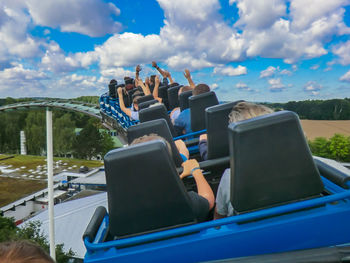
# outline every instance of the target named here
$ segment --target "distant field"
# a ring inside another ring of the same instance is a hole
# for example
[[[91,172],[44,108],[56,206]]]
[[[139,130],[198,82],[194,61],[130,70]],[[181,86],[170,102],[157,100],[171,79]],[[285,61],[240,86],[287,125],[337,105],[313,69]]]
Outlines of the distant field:
[[[301,120],[301,123],[305,134],[308,139],[311,140],[315,139],[317,137],[322,137],[329,138],[333,136],[333,135],[337,133],[342,134],[346,136],[350,136],[350,120],[338,121],[316,120]]]

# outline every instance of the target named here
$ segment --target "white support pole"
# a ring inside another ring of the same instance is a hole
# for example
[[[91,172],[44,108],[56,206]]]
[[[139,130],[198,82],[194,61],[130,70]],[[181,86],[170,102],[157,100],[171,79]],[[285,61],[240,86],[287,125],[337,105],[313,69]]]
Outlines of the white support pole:
[[[47,107],[46,114],[47,148],[47,169],[48,175],[47,173],[48,185],[48,204],[49,226],[49,231],[50,251],[50,255],[54,260],[56,259],[55,254],[55,242],[54,219],[54,201],[53,190],[54,192],[53,185],[53,149],[52,126],[52,111],[48,108]]]

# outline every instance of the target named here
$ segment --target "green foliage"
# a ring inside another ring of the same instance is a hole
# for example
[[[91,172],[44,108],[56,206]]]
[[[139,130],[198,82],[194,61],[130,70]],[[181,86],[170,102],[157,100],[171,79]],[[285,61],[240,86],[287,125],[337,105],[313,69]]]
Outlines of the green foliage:
[[[88,103],[95,104],[99,105],[99,97],[97,96],[83,96],[73,99],[76,101],[80,101]]]
[[[317,138],[313,141],[309,141],[309,145],[311,150],[314,155],[326,158],[334,159],[338,161],[341,161],[346,162],[350,161],[350,138],[340,134],[336,134],[328,140],[326,138],[320,137]]]
[[[349,157],[350,149],[350,137],[346,138],[346,137],[340,134],[336,134],[331,138],[330,139],[329,148],[332,159],[338,160],[341,161],[346,161],[350,160],[350,155]]]
[[[70,113],[66,113],[60,117],[58,117],[54,118],[53,131],[53,145],[54,155],[57,156],[63,156],[72,150],[73,145],[75,138],[75,133],[74,131],[75,127],[75,123],[72,121]]]
[[[41,155],[44,150],[46,147],[46,122],[45,113],[46,112],[42,111],[37,110],[39,111],[30,111],[26,119],[26,125],[24,130],[25,130],[26,137],[27,153],[33,155]]]
[[[102,132],[101,144],[102,146],[101,153],[102,158],[106,153],[114,148],[114,142],[111,136],[106,132]]]
[[[303,101],[295,102],[297,101],[292,101],[285,103],[275,103],[269,104],[270,107],[277,108],[284,108],[282,109],[293,111],[297,113],[301,119],[324,120],[350,120],[350,99],[346,98],[344,99],[336,99],[321,101],[323,100],[311,100]]]
[[[40,246],[49,253],[49,242],[44,234],[40,229],[41,225],[40,221],[29,222],[25,224],[23,228],[20,228],[15,225],[13,219],[7,218],[0,216],[0,242],[12,240],[30,240],[34,242]],[[56,263],[68,263],[70,258],[74,256],[75,253],[70,249],[68,252],[64,252],[63,247],[64,249],[64,244],[57,244],[56,247]]]

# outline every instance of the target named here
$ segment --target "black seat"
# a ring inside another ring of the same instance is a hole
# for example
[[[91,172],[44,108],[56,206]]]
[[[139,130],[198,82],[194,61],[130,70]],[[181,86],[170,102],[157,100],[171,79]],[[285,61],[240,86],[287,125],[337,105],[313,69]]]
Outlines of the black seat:
[[[187,91],[183,92],[182,92],[179,97],[179,102],[180,110],[182,111],[188,108],[189,108],[189,103],[188,98],[192,96],[192,90]]]
[[[161,98],[162,98],[162,103],[167,107],[165,108],[169,109],[168,92],[167,91],[169,87],[170,86],[160,86],[158,92],[158,97]]]
[[[169,110],[173,110],[174,108],[179,107],[179,99],[178,92],[182,85],[177,85],[179,86],[170,87],[167,91],[168,94]]]
[[[152,94],[148,95],[142,96],[141,97],[137,99],[138,104],[151,100],[155,99],[154,98]]]
[[[215,92],[211,91],[205,93],[194,96],[189,97],[189,105],[191,113],[191,128],[193,132],[205,129],[205,109],[211,106],[217,105],[219,103],[217,98]]]
[[[151,100],[150,100],[143,102],[139,104],[138,105],[139,110],[144,109],[148,107],[153,104],[158,103],[158,100],[153,99]]]
[[[167,111],[164,105],[163,104],[159,104],[139,111],[139,118],[141,123],[152,120],[159,119],[165,119],[167,123],[173,137],[177,136],[176,135],[176,133],[172,123],[169,116],[168,117]]]
[[[157,120],[153,120],[134,125],[128,128],[127,132],[128,144],[132,144],[130,143],[135,139],[145,135],[150,135],[148,134],[154,133],[162,137],[168,141],[172,149],[172,156],[176,167],[181,167],[182,162],[182,158],[179,153],[174,142],[172,135],[168,126],[165,120],[163,119],[155,119]]]
[[[239,101],[231,102],[223,104],[215,105],[216,106],[208,107],[205,111],[205,117],[207,134],[208,140],[207,138],[208,152],[208,159],[214,159],[227,156],[229,155],[228,129],[229,120],[228,116],[232,109]]]
[[[164,142],[157,140],[123,148],[121,148],[108,152],[104,158],[107,187],[109,218],[109,228],[110,234],[116,238],[119,238],[152,232],[196,223],[189,197],[176,171],[175,167]]]
[[[231,180],[231,203],[236,213],[244,212],[315,197],[319,196],[323,190],[323,185],[302,130],[298,117],[295,113],[287,111],[282,111],[234,123],[229,125]]]

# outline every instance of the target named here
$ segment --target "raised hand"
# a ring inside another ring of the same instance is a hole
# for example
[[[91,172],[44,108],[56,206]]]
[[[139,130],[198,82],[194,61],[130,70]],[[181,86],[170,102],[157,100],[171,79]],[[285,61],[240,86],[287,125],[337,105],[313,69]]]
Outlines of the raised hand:
[[[184,74],[185,78],[187,79],[191,78],[191,75],[189,70],[187,69],[185,69]]]
[[[142,69],[140,65],[137,65],[135,70],[136,72],[140,72]]]
[[[157,67],[157,63],[154,61],[152,61],[152,67],[158,68]]]

